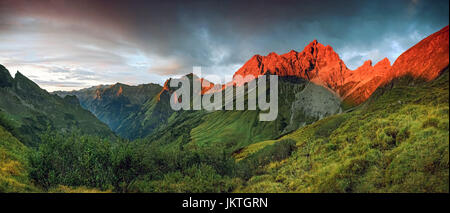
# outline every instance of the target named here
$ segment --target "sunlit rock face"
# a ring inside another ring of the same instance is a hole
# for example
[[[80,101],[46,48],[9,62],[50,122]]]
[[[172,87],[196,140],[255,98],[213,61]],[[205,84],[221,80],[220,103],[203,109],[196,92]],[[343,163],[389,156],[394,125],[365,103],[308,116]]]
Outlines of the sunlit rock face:
[[[442,70],[448,66],[449,62],[449,33],[448,26],[426,38],[408,50],[399,57],[392,66],[389,60],[385,58],[377,63],[373,66],[370,60],[366,62],[355,70],[350,70],[340,58],[330,45],[325,46],[315,40],[306,46],[303,51],[297,52],[293,50],[285,54],[279,55],[275,53],[271,53],[266,56],[255,55],[238,70],[235,75],[247,76],[248,75],[255,77],[260,75],[271,74],[282,76],[294,76],[303,78],[312,82],[330,89],[336,93],[344,102],[355,105],[359,104],[367,100],[374,91],[379,87],[387,83],[393,79],[407,75],[427,80],[431,80],[437,77]],[[237,86],[246,82],[244,81],[240,82],[236,81]]]
[[[417,44],[406,51],[401,55],[397,59],[394,63],[391,71],[392,75],[391,78],[396,77],[400,77],[406,75],[410,75],[416,78],[421,78],[429,81],[435,79],[439,75],[441,71],[448,67],[449,61],[449,26],[446,27],[422,40]]]

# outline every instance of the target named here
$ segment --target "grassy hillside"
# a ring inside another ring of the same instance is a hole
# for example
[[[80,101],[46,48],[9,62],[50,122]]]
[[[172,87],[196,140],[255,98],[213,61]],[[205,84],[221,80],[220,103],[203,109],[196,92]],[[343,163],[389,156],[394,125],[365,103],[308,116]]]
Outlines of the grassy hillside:
[[[268,122],[259,122],[259,114],[263,112],[256,110],[246,110],[242,111],[234,110],[230,111],[224,110],[208,112],[209,111],[180,111],[172,114],[167,123],[144,140],[165,145],[174,146],[197,147],[218,146],[230,153],[256,142],[269,139],[274,139],[296,127],[312,123],[324,116],[338,112],[340,103],[330,103],[327,99],[335,96],[330,92],[321,87],[309,85],[308,82],[298,78],[289,77],[279,78],[278,116],[276,120]],[[318,107],[314,110],[307,109],[318,104],[320,99],[320,104],[326,107],[335,108],[331,113],[329,109],[323,109]],[[247,107],[247,91],[244,95],[246,109]],[[313,96],[315,97],[305,100],[304,95]],[[304,100],[301,104],[298,102]]]
[[[234,191],[239,192],[449,192],[449,75],[448,70],[435,81],[425,83],[407,78],[399,79],[384,87],[378,89],[368,101],[353,111],[332,116],[301,128],[277,140],[265,141],[248,146],[235,156],[240,160],[246,159],[258,154],[264,148],[288,139],[295,141],[298,149],[288,159],[271,163],[263,167],[258,174]]]
[[[0,125],[4,126],[11,133],[22,142],[26,145],[36,147],[40,140],[40,134],[50,128],[57,131],[64,132],[69,132],[75,129],[79,129],[86,134],[97,135],[114,138],[114,134],[106,125],[101,122],[91,113],[81,107],[76,97],[72,96],[67,96],[63,98],[48,93],[19,72],[17,72],[14,79],[10,75],[8,71],[4,67],[0,65],[0,73],[8,81],[0,87]]]
[[[121,136],[130,139],[134,139],[146,137],[160,127],[164,126],[168,121],[169,117],[174,113],[170,106],[170,94],[166,91],[159,91],[161,92],[151,97],[141,105],[139,107],[136,111],[132,113],[126,118],[121,122],[120,126],[117,127],[116,132],[120,133]]]
[[[29,169],[28,156],[31,150],[24,145],[1,126],[0,127],[0,192],[33,192],[38,190],[33,186],[29,177]]]

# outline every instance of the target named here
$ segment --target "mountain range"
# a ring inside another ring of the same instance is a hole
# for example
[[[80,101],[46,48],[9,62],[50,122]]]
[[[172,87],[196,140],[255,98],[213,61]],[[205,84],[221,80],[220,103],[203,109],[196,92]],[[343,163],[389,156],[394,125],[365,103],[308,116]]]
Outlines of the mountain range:
[[[90,112],[85,110],[80,106],[79,101],[76,96],[66,96],[62,98],[54,94],[50,94],[18,71],[13,79],[10,73],[4,66],[0,65],[0,124],[9,130],[26,145],[37,146],[41,141],[39,135],[49,129],[64,132],[69,132],[77,129],[86,134],[97,135],[114,138],[115,134],[105,124],[100,121]]]
[[[248,75],[257,76],[268,73],[280,76],[297,76],[332,90],[345,102],[352,105],[357,105],[367,100],[376,89],[392,80],[409,74],[415,78],[422,78],[429,81],[437,77],[442,70],[448,65],[448,45],[449,41],[448,34],[449,28],[445,27],[421,41],[399,56],[392,66],[387,58],[380,61],[373,66],[371,60],[366,61],[364,64],[355,70],[350,70],[340,58],[330,45],[326,46],[319,43],[315,40],[305,47],[302,52],[297,52],[293,50],[288,53],[281,55],[272,52],[266,56],[255,55],[240,68],[235,74],[244,76]]]
[[[242,66],[234,75],[249,76],[255,77],[267,74],[275,74],[281,77],[280,85],[282,100],[279,104],[281,109],[279,118],[275,121],[277,131],[272,136],[283,134],[327,116],[338,113],[362,103],[368,99],[376,89],[390,82],[395,78],[409,75],[415,78],[429,81],[435,78],[445,69],[449,62],[448,55],[448,26],[424,39],[399,56],[392,66],[389,60],[385,58],[374,65],[371,60],[366,61],[363,65],[354,70],[348,68],[331,46],[326,46],[315,40],[308,44],[302,52],[291,51],[281,55],[272,52],[266,56],[255,55]],[[169,123],[179,114],[169,109],[169,96],[174,90],[169,90],[168,86],[169,78],[163,87],[153,84],[134,86],[128,86],[119,83],[111,86],[99,86],[77,91],[60,91],[54,92],[60,96],[73,95],[78,97],[82,106],[93,113],[119,135],[130,139],[143,138]],[[229,86],[243,86],[244,82],[234,82],[223,84],[222,88]],[[223,92],[212,90],[213,84],[208,88],[202,88],[202,94],[209,92]],[[218,115],[238,112],[212,112]],[[190,79],[203,80],[191,75]]]
[[[18,71],[13,78],[5,67],[0,67],[0,192],[82,191],[88,187],[94,190],[121,192],[448,192],[449,86],[449,27],[447,26],[413,46],[398,57],[393,64],[386,58],[373,65],[370,60],[354,70],[350,70],[331,47],[314,40],[300,52],[293,51],[280,55],[272,52],[266,56],[255,55],[234,74],[256,76],[271,74],[279,75],[279,113],[276,121],[259,122],[259,110],[175,111],[170,108],[170,98],[176,89],[168,86],[173,79],[168,79],[163,86],[155,84],[132,86],[119,83],[112,85],[101,85],[80,90],[48,93]],[[247,87],[246,82],[233,81],[218,87],[202,87],[201,95],[224,91],[225,87]],[[191,73],[185,76],[191,81],[208,81]]]

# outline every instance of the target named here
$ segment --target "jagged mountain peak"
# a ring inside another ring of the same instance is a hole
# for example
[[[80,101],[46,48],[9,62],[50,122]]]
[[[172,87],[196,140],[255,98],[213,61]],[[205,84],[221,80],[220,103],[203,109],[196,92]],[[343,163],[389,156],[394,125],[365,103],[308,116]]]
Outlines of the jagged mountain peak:
[[[384,66],[388,65],[391,66],[391,64],[390,60],[386,57],[384,58],[378,62],[377,62],[375,66],[379,65],[380,66]]]
[[[441,71],[449,65],[448,48],[449,46],[448,25],[442,29],[426,38],[405,52],[396,60],[392,66],[388,58],[383,59],[374,65],[372,60],[365,61],[363,65],[354,70],[348,69],[344,62],[329,44],[326,46],[313,39],[301,52],[291,51],[281,55],[272,52],[266,56],[255,55],[242,66],[234,75],[249,76],[255,77],[269,73],[281,76],[294,76],[302,78],[314,83],[328,88],[334,91],[343,99],[349,98],[350,104],[358,104],[364,101],[380,86],[388,82],[394,78],[409,74],[415,77],[431,80],[437,77]],[[241,85],[249,80],[235,81],[233,83]]]
[[[11,87],[13,83],[13,79],[8,70],[2,65],[0,65],[0,87]]]
[[[31,93],[31,91],[38,92],[40,93],[46,91],[42,89],[34,82],[24,75],[19,71],[17,71],[14,78],[14,82],[15,88],[22,91],[27,93]]]

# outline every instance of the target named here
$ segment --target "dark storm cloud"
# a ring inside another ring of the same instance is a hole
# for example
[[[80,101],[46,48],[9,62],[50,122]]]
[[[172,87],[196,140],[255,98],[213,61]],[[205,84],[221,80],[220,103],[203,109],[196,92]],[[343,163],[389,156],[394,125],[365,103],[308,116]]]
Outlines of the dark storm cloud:
[[[187,4],[167,3],[161,2],[157,3],[135,4],[123,7],[127,9],[126,14],[134,14],[130,19],[133,24],[139,44],[158,53],[163,56],[174,56],[183,60],[185,65],[203,65],[241,63],[257,53],[264,54],[274,51],[282,53],[294,49],[300,50],[309,42],[316,38],[323,43],[332,45],[335,49],[340,50],[346,47],[353,48],[362,48],[362,51],[369,51],[384,44],[388,46],[392,45],[386,39],[398,39],[397,37],[408,37],[408,34],[417,33],[422,37],[443,27],[448,24],[448,1],[350,1],[346,1],[199,1]],[[412,45],[417,40],[413,38],[398,40],[400,47]]]
[[[203,66],[207,73],[230,75],[254,54],[266,55],[270,52],[285,53],[292,49],[300,51],[313,39],[318,39],[322,43],[331,45],[339,54],[350,68],[355,68],[370,58],[375,62],[387,56],[393,62],[399,54],[425,37],[448,24],[449,10],[448,1],[401,0],[397,1],[358,1],[354,0],[338,1],[286,1],[108,1],[0,1],[0,37],[10,37],[11,42],[16,41],[9,36],[20,34],[25,36],[29,34],[28,42],[33,39],[46,41],[45,45],[33,43],[35,56],[31,56],[17,50],[17,46],[9,45],[0,46],[0,50],[8,49],[16,52],[15,56],[2,57],[27,62],[56,64],[54,69],[62,63],[70,61],[81,66],[74,70],[85,70],[89,68],[108,81],[121,81],[126,75],[129,82],[140,83],[135,79],[160,82],[167,76],[184,74],[190,72],[193,66]],[[50,57],[43,58],[48,53]]]

